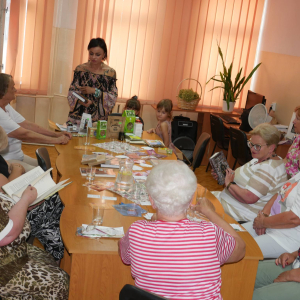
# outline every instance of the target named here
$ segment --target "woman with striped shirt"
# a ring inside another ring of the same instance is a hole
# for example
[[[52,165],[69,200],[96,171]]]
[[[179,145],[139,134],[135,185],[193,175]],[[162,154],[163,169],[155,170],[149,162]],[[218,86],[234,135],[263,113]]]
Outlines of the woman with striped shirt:
[[[234,171],[230,169],[226,169],[225,186],[223,192],[212,192],[220,201],[226,213],[238,221],[253,221],[257,215],[264,207],[267,202],[279,191],[281,187],[287,180],[287,176],[284,161],[279,157],[274,152],[280,139],[280,133],[274,126],[267,123],[264,123],[257,126],[250,132],[251,136],[248,143],[253,159],[244,165],[238,168]]]
[[[243,258],[245,251],[245,244],[232,227],[216,214],[209,200],[205,199],[196,205],[195,209],[206,216],[211,222],[203,221],[199,223],[186,219],[186,211],[192,200],[197,187],[197,180],[193,172],[182,162],[170,161],[154,167],[148,177],[146,185],[152,207],[157,211],[156,220],[151,222],[142,220],[137,221],[131,225],[125,236],[119,242],[119,248],[122,261],[126,264],[131,265],[131,272],[135,280],[135,285],[143,289],[170,299],[219,299],[223,299],[220,293],[221,283],[221,273],[220,266],[227,262],[235,262]]]

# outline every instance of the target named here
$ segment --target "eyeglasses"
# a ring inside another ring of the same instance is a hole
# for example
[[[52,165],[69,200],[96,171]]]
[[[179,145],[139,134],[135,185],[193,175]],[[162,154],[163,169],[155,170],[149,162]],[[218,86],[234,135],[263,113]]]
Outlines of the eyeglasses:
[[[249,139],[247,142],[247,146],[251,149],[253,147],[255,151],[260,151],[262,146],[265,146],[269,144],[259,145],[261,144],[253,144]]]

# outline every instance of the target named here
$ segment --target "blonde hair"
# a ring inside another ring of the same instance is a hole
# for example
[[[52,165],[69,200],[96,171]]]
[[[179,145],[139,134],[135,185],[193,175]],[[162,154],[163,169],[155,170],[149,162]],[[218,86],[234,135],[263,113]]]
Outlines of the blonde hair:
[[[254,128],[250,133],[251,136],[256,135],[260,136],[266,143],[268,145],[273,145],[273,144],[277,146],[280,140],[281,135],[279,131],[278,131],[276,127],[268,123],[262,123]]]

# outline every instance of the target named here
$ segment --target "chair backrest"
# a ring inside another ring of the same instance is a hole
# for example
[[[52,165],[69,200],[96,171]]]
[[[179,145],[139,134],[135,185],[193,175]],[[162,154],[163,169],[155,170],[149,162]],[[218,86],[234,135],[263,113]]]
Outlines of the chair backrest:
[[[224,125],[222,119],[216,115],[210,114],[210,118],[211,128],[212,138],[215,143],[217,143],[217,146],[222,149],[226,149],[227,151],[228,147],[227,144],[225,142],[225,136]]]
[[[176,138],[173,142],[173,143],[178,149],[183,150],[189,150],[193,151],[195,147],[195,144],[193,140],[189,137],[185,136],[183,136]]]
[[[251,151],[247,145],[247,138],[246,134],[242,131],[241,130],[230,127],[230,139],[232,155],[237,161],[241,166],[248,162],[252,159],[251,155]]]
[[[45,171],[46,171],[51,168],[51,163],[48,151],[45,147],[41,147],[43,148],[39,148],[36,150],[36,154],[39,166]],[[52,173],[51,171],[51,175],[52,177]]]
[[[199,138],[195,147],[193,154],[193,160],[192,164],[193,168],[193,171],[200,166],[208,143],[210,139],[210,135],[207,133],[203,132]]]
[[[265,96],[258,94],[249,90],[248,91],[247,98],[246,100],[245,109],[247,109],[251,108],[257,104],[263,103],[264,105],[266,102]]]
[[[119,296],[119,300],[165,300],[168,298],[162,297],[157,295],[146,291],[142,289],[132,285],[126,284],[122,289],[120,292]]]

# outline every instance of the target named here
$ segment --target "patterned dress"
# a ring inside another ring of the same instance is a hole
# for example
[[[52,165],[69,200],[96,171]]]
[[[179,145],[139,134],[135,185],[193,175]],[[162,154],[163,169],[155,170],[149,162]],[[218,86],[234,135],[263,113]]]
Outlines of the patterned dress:
[[[31,210],[27,212],[27,218],[30,223],[31,229],[31,235],[37,238],[43,245],[46,251],[50,253],[56,260],[62,259],[64,254],[64,245],[61,237],[59,225],[62,212],[64,207],[57,192],[51,196],[45,201],[36,207]],[[4,160],[0,154],[0,174],[2,174],[8,178],[8,166],[5,160]]]
[[[286,161],[287,161],[285,165],[288,176],[290,178],[294,176],[298,173],[300,169],[299,165],[300,145],[300,135],[298,135],[298,136],[294,141],[289,150],[286,156]]]
[[[103,63],[101,74],[96,74],[92,72],[87,69],[88,63],[86,63],[76,67],[73,80],[69,89],[68,98],[70,109],[68,120],[75,124],[79,124],[83,113],[92,114],[92,121],[94,122],[98,120],[107,120],[109,114],[112,110],[116,102],[117,97],[118,93],[116,85],[116,71]],[[77,100],[71,92],[75,91],[80,93],[79,88],[82,86],[87,86],[95,88],[100,89],[100,96],[96,98],[94,94],[84,94],[85,97],[92,101],[92,104],[88,107],[83,106],[80,101]]]
[[[26,243],[26,240],[30,233],[30,226],[28,221],[26,220],[21,233],[12,243],[0,247],[0,295],[3,300],[32,300],[59,299],[63,300],[68,299],[69,277],[64,271],[59,268],[51,255],[40,249]],[[9,221],[8,213],[13,206],[8,197],[0,192],[0,233],[5,228]]]

